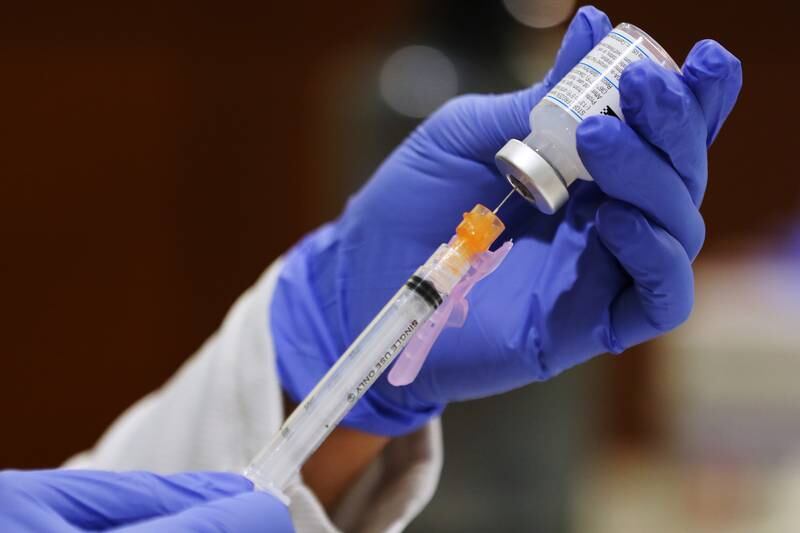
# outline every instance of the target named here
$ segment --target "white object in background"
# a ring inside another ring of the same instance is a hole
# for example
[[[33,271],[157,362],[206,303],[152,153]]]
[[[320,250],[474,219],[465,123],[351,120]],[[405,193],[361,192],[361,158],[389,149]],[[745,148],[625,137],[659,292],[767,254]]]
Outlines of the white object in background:
[[[744,259],[726,257],[703,261],[697,270],[696,303],[692,317],[680,328],[652,343],[656,355],[653,383],[659,388],[657,408],[650,413],[664,430],[666,442],[645,450],[598,454],[590,470],[582,474],[575,500],[575,533],[669,533],[676,531],[691,533],[782,533],[797,530],[800,523],[800,386],[800,272],[797,262],[762,258],[764,251],[757,251]]]
[[[382,68],[380,75],[380,92],[387,104],[396,112],[413,118],[424,118],[446,101],[456,95],[458,90],[458,77],[455,65],[441,50],[427,46],[414,45],[399,49],[388,58]]]
[[[574,8],[575,4],[574,0],[503,0],[503,3],[509,13],[519,22],[527,26],[535,28],[548,28],[559,24],[567,20]]]
[[[758,466],[778,464],[800,449],[800,388],[797,383],[800,369],[800,274],[796,264],[774,260],[753,259],[739,262],[723,261],[706,262],[698,269],[695,308],[689,321],[678,330],[653,345],[663,354],[658,359],[658,381],[669,418],[669,430],[676,451],[687,460],[704,462],[711,461]]]

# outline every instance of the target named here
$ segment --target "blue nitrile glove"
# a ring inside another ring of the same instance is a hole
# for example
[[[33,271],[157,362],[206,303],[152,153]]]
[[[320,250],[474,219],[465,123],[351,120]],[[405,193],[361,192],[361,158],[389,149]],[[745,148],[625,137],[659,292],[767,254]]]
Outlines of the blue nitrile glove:
[[[381,378],[344,420],[344,424],[377,434],[400,435],[419,427],[449,402],[495,394],[550,377],[603,352],[618,352],[673,329],[687,318],[693,305],[692,262],[704,241],[704,222],[698,210],[707,180],[706,150],[734,105],[741,85],[740,61],[714,41],[702,41],[692,48],[680,76],[647,61],[633,64],[621,78],[622,108],[628,124],[611,117],[588,117],[577,130],[578,151],[597,183],[576,183],[567,206],[554,216],[542,215],[519,198],[499,213],[517,243],[502,266],[473,290],[468,318],[463,328],[444,331],[415,381],[397,389]],[[464,213],[480,202],[492,208],[510,189],[495,167],[493,157],[509,138],[523,139],[529,132],[528,117],[531,109],[612,27],[606,15],[590,6],[579,10],[569,27],[554,66],[545,81],[527,90],[505,95],[464,96],[451,101],[427,120],[385,161],[369,182],[352,198],[340,218],[309,235],[287,255],[271,307],[271,321],[282,384],[293,401],[301,401],[382,306],[442,242],[446,242]]]
[[[39,471],[0,471],[0,532],[41,532],[45,531],[72,532],[86,531],[173,532],[294,532],[288,509],[278,500],[267,493],[254,491],[252,483],[240,475],[215,472],[183,473],[163,476],[145,472],[128,472],[122,473],[82,470],[43,470]]]

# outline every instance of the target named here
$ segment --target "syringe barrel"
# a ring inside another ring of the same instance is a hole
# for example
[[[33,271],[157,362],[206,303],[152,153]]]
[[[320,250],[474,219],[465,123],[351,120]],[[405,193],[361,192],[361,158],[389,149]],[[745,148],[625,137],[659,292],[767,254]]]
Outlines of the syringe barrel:
[[[245,474],[260,490],[285,490],[291,479],[360,398],[377,380],[468,271],[472,262],[494,242],[504,229],[503,223],[485,206],[478,204],[463,218],[450,242],[441,245],[382,309],[284,423],[279,430],[245,470]]]
[[[259,489],[285,489],[291,479],[360,398],[391,364],[415,333],[427,320],[453,287],[469,269],[469,262],[456,250],[443,244],[395,295],[356,339],[324,377],[295,410],[265,447],[245,470],[245,474]]]

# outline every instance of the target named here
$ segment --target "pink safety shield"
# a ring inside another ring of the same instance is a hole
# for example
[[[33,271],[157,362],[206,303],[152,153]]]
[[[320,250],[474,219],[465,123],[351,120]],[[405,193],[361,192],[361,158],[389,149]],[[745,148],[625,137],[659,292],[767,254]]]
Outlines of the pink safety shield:
[[[481,254],[476,258],[468,272],[453,289],[451,293],[410,341],[397,359],[388,376],[389,382],[395,386],[408,385],[414,381],[438,336],[445,327],[462,327],[466,319],[469,307],[467,296],[476,283],[493,272],[503,261],[513,246],[512,241],[507,241],[494,252],[488,251]]]

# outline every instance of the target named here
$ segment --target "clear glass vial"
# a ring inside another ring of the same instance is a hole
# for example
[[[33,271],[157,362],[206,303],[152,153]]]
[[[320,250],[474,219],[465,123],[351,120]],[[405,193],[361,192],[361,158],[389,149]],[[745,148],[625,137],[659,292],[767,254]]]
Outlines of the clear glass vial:
[[[680,72],[678,65],[660,45],[641,29],[629,23],[621,23],[605,37],[530,111],[531,133],[522,141],[511,139],[496,155],[496,164],[515,189],[541,211],[548,214],[555,213],[569,198],[568,188],[576,179],[593,180],[577,153],[575,134],[577,125],[590,115],[604,114],[625,120],[620,107],[619,82],[623,69],[633,62],[649,59],[668,69]]]

